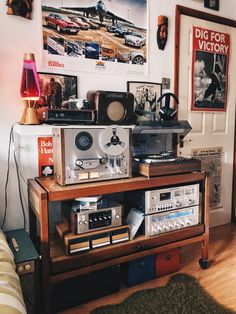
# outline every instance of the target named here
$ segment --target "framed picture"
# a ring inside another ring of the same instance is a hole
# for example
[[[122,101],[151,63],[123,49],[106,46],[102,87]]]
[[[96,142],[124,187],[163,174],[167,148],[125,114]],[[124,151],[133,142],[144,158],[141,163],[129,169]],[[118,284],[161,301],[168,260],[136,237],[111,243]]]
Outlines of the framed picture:
[[[127,81],[127,88],[128,92],[130,92],[134,95],[135,109],[135,113],[140,116],[141,116],[145,119],[152,120],[159,120],[159,115],[160,103],[157,102],[162,93],[162,84],[159,83],[149,82]]]
[[[36,109],[42,108],[57,109],[69,109],[68,100],[71,99],[75,99],[78,97],[77,88],[77,76],[73,76],[61,74],[50,73],[46,73],[38,72],[40,85],[41,96],[39,100],[36,104]]]
[[[218,11],[219,11],[219,0],[204,0],[204,7]]]

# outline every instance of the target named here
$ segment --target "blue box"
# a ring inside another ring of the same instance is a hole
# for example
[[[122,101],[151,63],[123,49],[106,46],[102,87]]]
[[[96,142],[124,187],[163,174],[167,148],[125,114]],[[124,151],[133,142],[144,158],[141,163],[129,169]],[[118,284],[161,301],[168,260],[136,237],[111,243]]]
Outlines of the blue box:
[[[121,265],[121,272],[123,279],[127,285],[128,287],[133,286],[144,282],[156,278],[156,255],[150,255],[145,257],[137,259],[125,264]]]

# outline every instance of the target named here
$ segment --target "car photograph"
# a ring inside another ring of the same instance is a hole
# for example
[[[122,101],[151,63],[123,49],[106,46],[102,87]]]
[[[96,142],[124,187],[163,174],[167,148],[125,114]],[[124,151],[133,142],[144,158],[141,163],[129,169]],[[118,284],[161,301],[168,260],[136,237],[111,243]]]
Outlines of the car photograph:
[[[104,43],[102,43],[101,46],[100,52],[103,60],[115,60],[115,59],[117,56],[115,47],[111,44],[106,42]]]
[[[121,27],[117,27],[114,31],[115,36],[122,38],[124,38],[124,35],[128,34],[130,32],[127,28]]]
[[[146,41],[145,37],[141,34],[136,32],[131,32],[129,33],[125,35],[124,34],[125,41],[125,45],[137,47],[141,48],[141,47],[145,45]]]
[[[90,25],[82,20],[80,17],[75,16],[71,16],[70,19],[70,20],[78,25],[81,30],[88,30],[90,27]]]
[[[142,50],[135,50],[129,51],[127,50],[123,51],[118,49],[117,54],[117,56],[118,62],[129,63],[131,62],[133,64],[138,64],[142,65],[144,62],[144,54]]]
[[[99,54],[100,48],[98,43],[92,42],[86,42],[85,45],[85,58],[94,59],[99,59]]]
[[[46,26],[48,27],[52,27],[56,29],[58,33],[63,32],[68,32],[76,35],[80,30],[80,29],[77,24],[73,22],[66,16],[61,15],[59,14],[52,13],[45,17]]]
[[[92,21],[88,18],[84,17],[81,17],[81,20],[85,23],[89,24],[91,30],[92,29],[99,29],[99,25],[96,23]]]

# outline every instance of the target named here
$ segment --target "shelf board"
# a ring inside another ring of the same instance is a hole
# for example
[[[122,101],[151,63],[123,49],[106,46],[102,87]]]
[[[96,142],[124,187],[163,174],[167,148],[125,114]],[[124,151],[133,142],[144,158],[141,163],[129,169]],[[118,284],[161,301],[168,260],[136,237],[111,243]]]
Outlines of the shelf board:
[[[188,242],[193,243],[193,238],[200,236],[196,240],[196,242],[201,241],[205,230],[203,223],[198,225],[165,233],[151,237],[139,236],[132,240],[99,248],[89,250],[89,251],[68,256],[64,254],[61,248],[54,238],[50,243],[51,265],[51,270],[53,274],[58,274],[62,272],[67,272],[74,269],[84,272],[84,268],[89,267],[94,267],[95,264],[111,260],[114,262],[117,258],[121,259],[115,263],[120,263],[123,259],[123,262],[134,259],[134,255],[138,255],[136,258],[146,255],[152,254],[157,251],[166,251],[165,245],[172,243],[174,247],[179,247],[184,244],[178,241],[182,241],[185,240],[185,246]]]
[[[95,182],[84,183],[72,185],[65,186],[61,186],[57,183],[53,177],[41,178],[36,178],[36,181],[44,188],[48,195],[48,201],[58,201],[79,198],[77,197],[91,196],[103,194],[109,194],[134,190],[163,187],[170,185],[189,183],[200,181],[205,179],[205,172],[193,172],[189,173],[179,174],[175,176],[171,175],[161,176],[149,178],[142,176],[134,176],[131,178],[119,179],[103,181]]]

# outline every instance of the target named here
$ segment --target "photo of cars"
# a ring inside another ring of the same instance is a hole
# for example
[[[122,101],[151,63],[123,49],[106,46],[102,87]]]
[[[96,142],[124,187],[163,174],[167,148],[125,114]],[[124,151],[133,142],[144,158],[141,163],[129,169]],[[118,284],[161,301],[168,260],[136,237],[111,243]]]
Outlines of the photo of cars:
[[[124,35],[126,35],[130,33],[130,30],[126,29],[128,28],[123,27],[119,27],[115,29],[114,32],[115,36],[122,38],[124,38]]]
[[[100,47],[98,43],[92,42],[86,42],[85,45],[85,58],[93,59],[97,59],[98,61],[99,57]]]
[[[71,15],[70,20],[73,22],[82,30],[88,30],[90,27],[90,25],[82,20],[82,18],[76,16],[72,16]]]
[[[95,30],[99,29],[99,25],[96,23],[92,21],[88,18],[84,17],[81,17],[81,20],[85,23],[89,24],[91,30],[92,29],[97,29]]]
[[[52,27],[56,29],[58,33],[62,32],[66,32],[77,35],[76,34],[79,32],[80,29],[77,24],[73,22],[66,16],[60,15],[61,14],[50,13],[49,15],[45,17],[46,26],[48,27]]]
[[[83,42],[79,41],[67,41],[67,55],[73,57],[75,57],[82,56],[84,52],[84,49]]]
[[[128,51],[130,50],[119,50],[119,48],[117,52],[117,56],[118,62],[120,62],[129,63],[142,65],[144,62],[144,55],[143,51],[139,50],[138,51],[136,50]]]
[[[65,64],[73,70],[77,67],[86,71],[89,67],[92,71],[98,68],[96,65],[98,60],[102,61],[105,66],[102,68],[107,71],[111,71],[118,68],[121,72],[122,67],[128,70],[129,65],[136,64],[144,67],[136,67],[136,71],[144,72],[148,70],[147,63],[147,7],[145,3],[140,3],[139,11],[136,12],[137,8],[133,3],[133,0],[127,0],[121,7],[120,0],[112,0],[113,4],[104,1],[103,6],[99,6],[100,10],[105,4],[106,11],[98,11],[96,4],[93,11],[86,0],[80,0],[78,4],[73,0],[68,0],[66,5],[62,6],[58,3],[52,4],[53,0],[42,0],[42,22],[44,59],[50,60],[49,54],[58,54],[70,58],[68,63],[62,59],[58,60],[59,64]],[[56,44],[54,40],[50,39],[56,37],[61,37],[64,41],[64,46]],[[97,0],[90,0],[92,6],[92,1],[97,2]],[[92,63],[89,59],[97,61]]]
[[[102,60],[104,60],[115,61],[115,60],[117,56],[116,48],[111,44],[107,42],[105,42],[101,44],[100,55],[101,53]]]
[[[141,34],[136,32],[131,32],[129,33],[124,35],[125,41],[125,45],[137,47],[141,48],[141,47],[145,45],[146,41],[145,37]]]
[[[59,37],[48,37],[47,44],[47,49],[49,54],[59,55],[63,56],[65,52],[65,42],[63,38]]]

